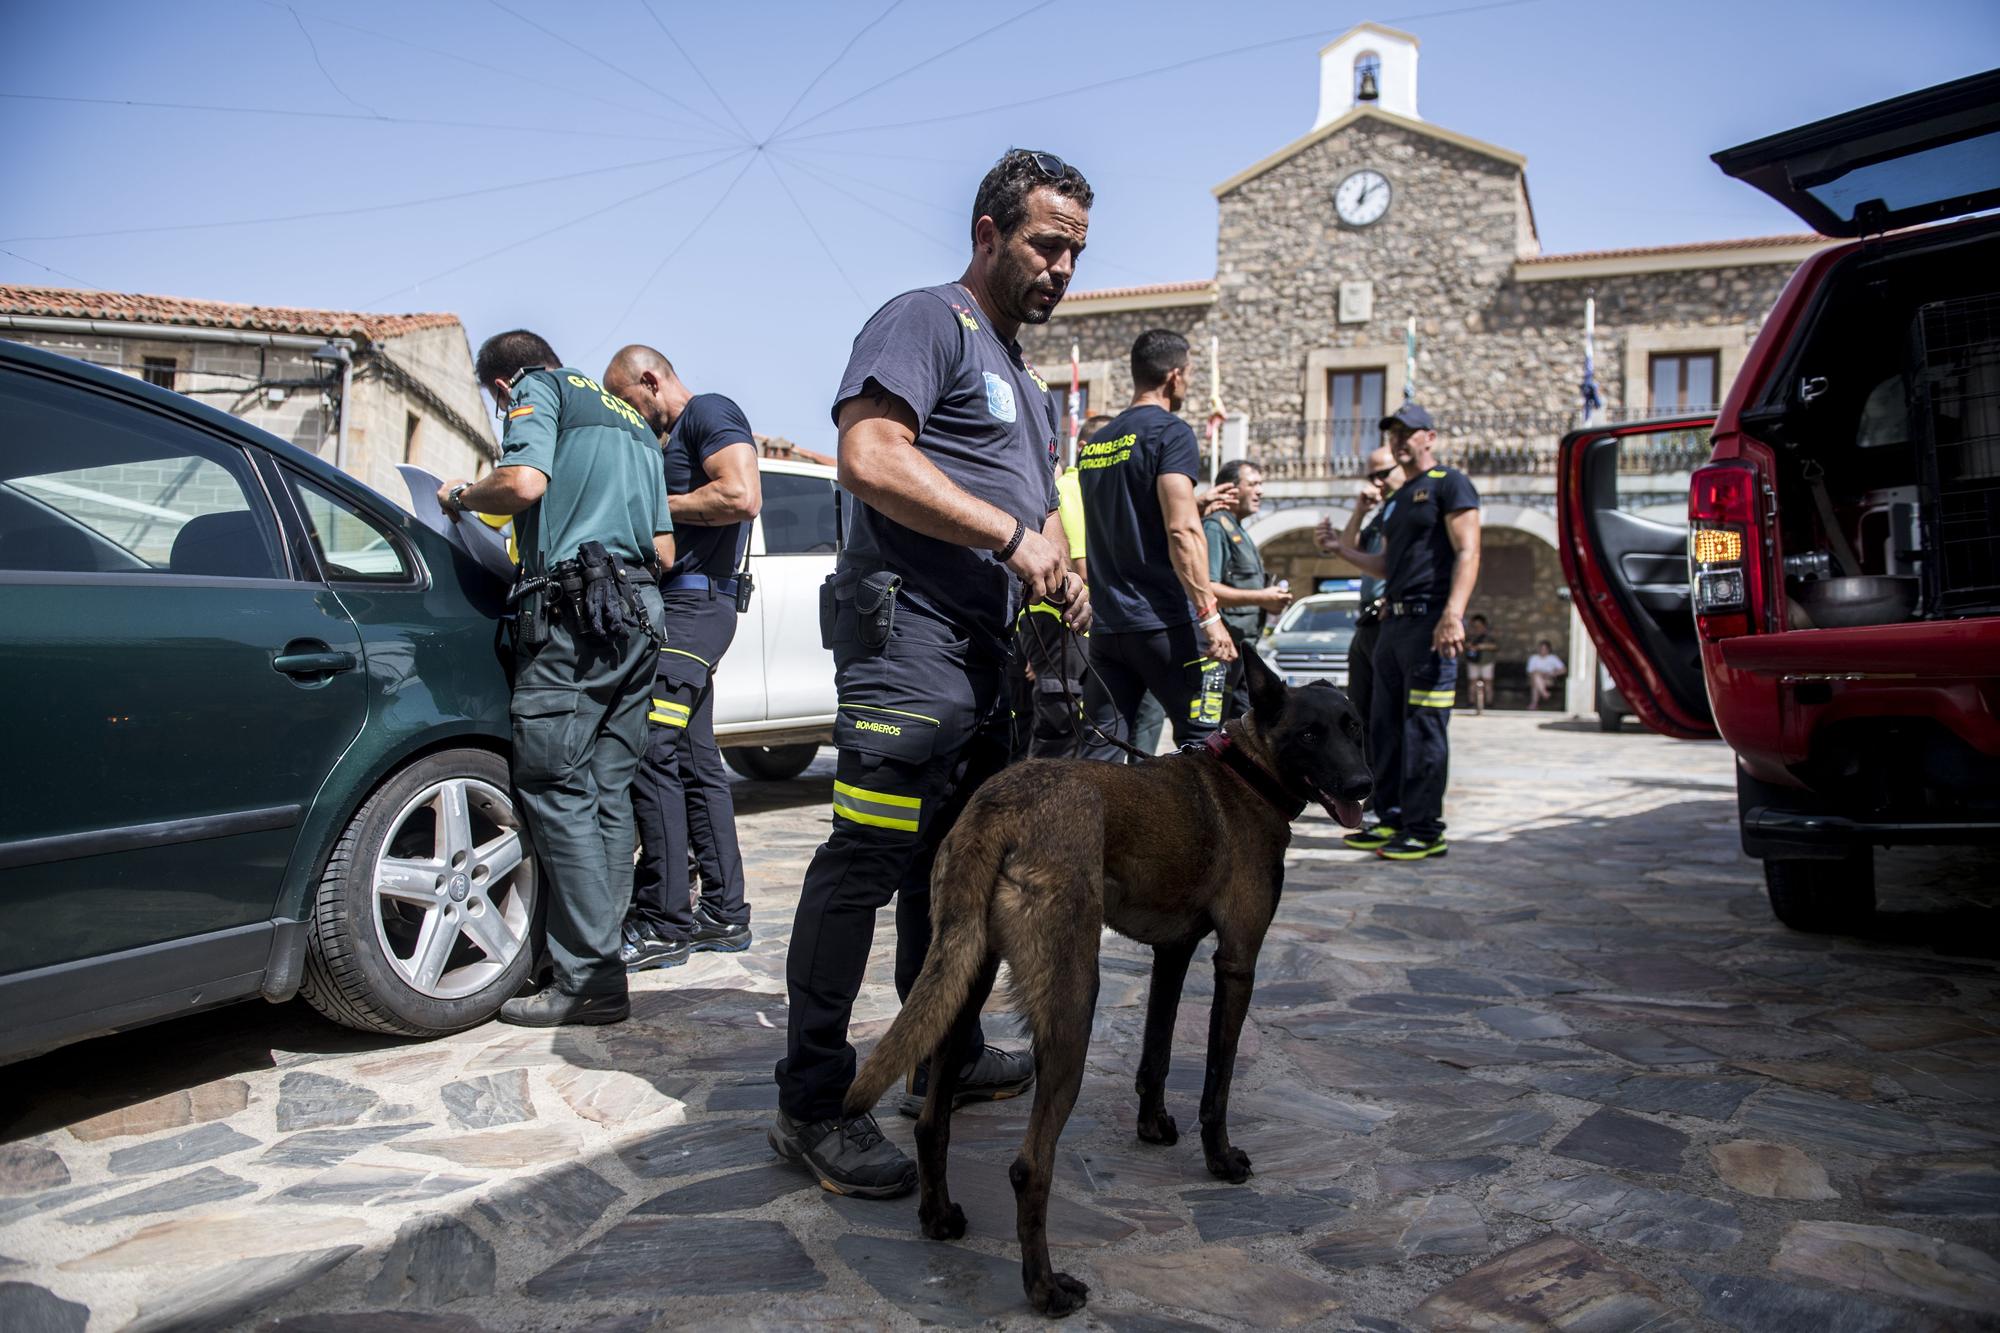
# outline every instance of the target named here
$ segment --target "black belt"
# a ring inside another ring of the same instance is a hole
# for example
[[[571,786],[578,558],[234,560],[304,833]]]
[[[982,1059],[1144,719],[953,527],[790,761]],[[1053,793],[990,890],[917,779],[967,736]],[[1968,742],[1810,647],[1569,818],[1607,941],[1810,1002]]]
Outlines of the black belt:
[[[1423,599],[1410,600],[1384,603],[1384,615],[1392,617],[1424,616],[1430,614],[1434,603]]]

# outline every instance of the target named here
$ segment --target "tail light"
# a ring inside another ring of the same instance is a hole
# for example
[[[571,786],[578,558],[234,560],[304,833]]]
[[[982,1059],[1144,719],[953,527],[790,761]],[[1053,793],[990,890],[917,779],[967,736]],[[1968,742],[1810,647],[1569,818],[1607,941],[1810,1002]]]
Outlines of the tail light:
[[[1764,599],[1762,541],[1758,515],[1758,478],[1753,466],[1728,461],[1705,466],[1693,473],[1689,505],[1689,567],[1693,609],[1701,639],[1712,641],[1753,632]]]

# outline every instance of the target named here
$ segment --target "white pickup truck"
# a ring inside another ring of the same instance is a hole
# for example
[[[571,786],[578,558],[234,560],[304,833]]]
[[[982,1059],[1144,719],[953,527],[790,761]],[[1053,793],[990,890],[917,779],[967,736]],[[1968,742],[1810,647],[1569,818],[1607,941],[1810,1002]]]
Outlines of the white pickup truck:
[[[749,562],[756,587],[749,610],[740,617],[736,637],[716,675],[715,728],[725,761],[742,776],[760,779],[786,779],[800,774],[812,761],[819,746],[830,743],[837,701],[832,656],[820,643],[819,595],[822,582],[833,570],[839,534],[835,469],[820,464],[763,458],[760,462],[763,508],[752,529]]]

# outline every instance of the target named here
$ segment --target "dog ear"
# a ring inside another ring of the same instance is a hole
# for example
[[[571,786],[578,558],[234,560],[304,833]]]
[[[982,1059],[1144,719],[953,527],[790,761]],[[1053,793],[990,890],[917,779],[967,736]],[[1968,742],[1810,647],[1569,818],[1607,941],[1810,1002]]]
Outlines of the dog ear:
[[[1268,667],[1259,653],[1246,644],[1242,650],[1246,683],[1253,713],[1264,724],[1274,724],[1283,710],[1287,691],[1280,677]]]

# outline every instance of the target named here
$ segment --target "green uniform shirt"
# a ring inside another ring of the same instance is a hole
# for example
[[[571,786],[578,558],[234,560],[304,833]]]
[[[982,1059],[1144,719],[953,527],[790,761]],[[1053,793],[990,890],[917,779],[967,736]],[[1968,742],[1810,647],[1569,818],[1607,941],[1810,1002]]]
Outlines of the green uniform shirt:
[[[545,494],[519,517],[522,565],[534,574],[575,556],[581,543],[598,540],[610,553],[638,563],[649,559],[654,534],[672,531],[660,447],[635,410],[579,371],[564,369],[531,371],[516,381],[507,418],[500,466],[529,466],[549,478]]]
[[[1220,510],[1203,520],[1208,545],[1210,582],[1238,589],[1261,589],[1265,587],[1265,570],[1255,543],[1247,537],[1235,516],[1226,510]],[[1257,607],[1235,606],[1222,608],[1224,623],[1236,638],[1254,638],[1260,633],[1264,613]]]

